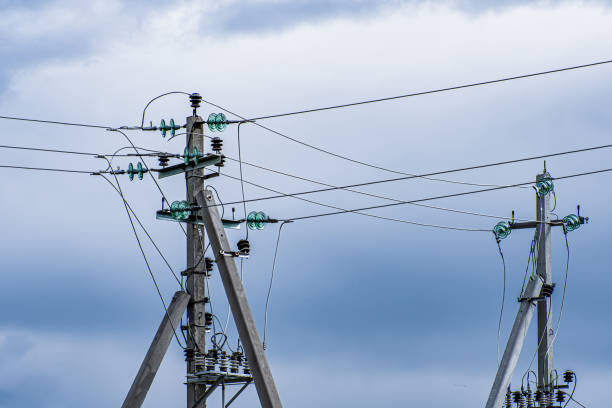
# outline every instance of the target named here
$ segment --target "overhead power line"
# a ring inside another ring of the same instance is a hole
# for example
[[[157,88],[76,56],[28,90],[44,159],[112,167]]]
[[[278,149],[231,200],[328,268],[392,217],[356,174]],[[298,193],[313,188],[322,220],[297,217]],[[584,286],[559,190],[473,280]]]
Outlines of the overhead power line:
[[[0,165],[0,168],[18,169],[27,170],[45,171],[56,172],[74,173],[81,174],[101,173],[103,172],[93,171],[78,170],[64,169],[50,168],[30,167],[20,166],[4,165]],[[108,173],[107,171],[103,173]]]
[[[291,195],[302,195],[339,190],[347,190],[352,188],[413,179],[422,176],[439,175],[491,167],[522,162],[527,161],[570,154],[597,150],[612,147],[612,144],[598,146],[573,150],[557,153],[533,156],[522,158],[471,166],[440,171],[425,173],[417,175],[378,180],[341,186],[331,187],[311,190],[302,192],[294,193]],[[482,191],[488,191],[503,188],[508,188],[532,184],[532,182],[509,186],[497,186]],[[262,198],[246,200],[246,202],[255,200],[258,201],[284,197],[282,196],[271,196]],[[232,204],[243,203],[241,201],[226,204]]]
[[[493,191],[515,187],[523,185],[528,185],[533,184],[532,180],[531,182],[518,183],[509,185],[478,190],[450,194],[431,197],[407,201],[366,207],[348,210],[305,216],[289,218],[284,221],[292,221],[316,218],[327,216],[336,215],[352,212],[363,211],[391,207],[406,204],[456,197]],[[558,177],[552,177],[551,180],[559,180],[604,173],[612,171],[612,167],[607,169],[603,169]],[[258,201],[257,199],[247,200],[248,201]],[[226,205],[234,204],[236,203],[226,203]]]
[[[45,120],[29,118],[18,117],[4,116],[0,116],[0,119],[22,121],[33,122],[38,123],[53,124],[69,126],[85,127],[90,128],[94,128],[107,129],[111,126],[106,126],[90,124],[78,123],[57,121]]]
[[[478,82],[455,86],[394,96],[367,100],[336,105],[318,108],[314,108],[285,113],[256,117],[249,119],[250,121],[268,119],[303,114],[323,111],[351,107],[361,105],[388,101],[429,94],[445,92],[467,88],[493,84],[498,83],[527,78],[574,70],[612,63],[612,59],[603,61],[579,65],[556,69],[508,77],[492,80]]]

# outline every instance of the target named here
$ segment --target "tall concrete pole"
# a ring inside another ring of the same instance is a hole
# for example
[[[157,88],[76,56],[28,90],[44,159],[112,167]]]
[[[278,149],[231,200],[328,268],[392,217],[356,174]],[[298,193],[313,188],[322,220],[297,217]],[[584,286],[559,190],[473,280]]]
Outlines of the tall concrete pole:
[[[212,193],[204,192],[197,195],[198,204],[202,209],[202,216],[216,261],[219,272],[234,319],[239,336],[242,342],[262,408],[283,408],[254,320],[233,256],[232,250],[230,246]]]
[[[501,408],[504,396],[509,384],[521,352],[526,334],[528,330],[534,311],[535,307],[534,303],[531,299],[538,297],[541,291],[542,285],[542,281],[539,276],[531,277],[523,294],[518,312],[516,317],[501,361],[498,367],[497,373],[486,404],[486,408]]]
[[[540,300],[537,305],[538,339],[538,386],[545,388],[550,384],[551,376],[553,369],[553,352],[551,344],[554,336],[552,324],[552,308],[551,297],[547,296],[544,300]],[[550,287],[552,284],[550,224],[550,193],[545,195],[537,194],[536,205],[536,212],[538,224],[536,228],[537,256],[536,272],[543,279],[543,288]],[[546,170],[541,174],[537,175],[536,182],[550,178],[550,174]]]
[[[191,297],[187,310],[187,316],[189,332],[186,354],[188,375],[196,372],[193,357],[194,352],[205,354],[205,297],[206,271],[203,251],[204,245],[204,231],[201,236],[198,225],[186,223],[187,239],[187,272],[186,288]],[[191,153],[195,147],[200,152],[204,151],[203,132],[204,122],[196,113],[196,108],[199,103],[194,103],[192,97],[193,115],[187,118],[187,126],[186,145]],[[196,205],[196,198],[197,194],[204,191],[204,169],[196,169],[185,173],[187,188],[186,201],[192,205]],[[205,385],[199,384],[187,384],[187,408],[191,408],[206,393]]]

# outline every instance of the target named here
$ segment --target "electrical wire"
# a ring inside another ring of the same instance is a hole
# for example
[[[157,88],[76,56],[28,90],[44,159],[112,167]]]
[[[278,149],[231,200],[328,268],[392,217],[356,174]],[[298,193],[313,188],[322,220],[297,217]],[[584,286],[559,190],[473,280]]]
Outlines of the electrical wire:
[[[243,204],[244,214],[244,219],[247,220],[247,212],[245,198],[244,183],[243,179],[242,160],[241,150],[240,135],[240,126],[244,123],[239,123],[237,127],[237,140],[238,154],[238,158],[240,177],[241,188]],[[250,229],[246,228],[246,240],[248,240],[248,235]]]
[[[69,126],[85,127],[90,128],[108,129],[111,126],[107,126],[88,124],[78,123],[57,121],[45,120],[29,118],[18,117],[4,116],[0,116],[0,119],[22,121],[33,122],[38,123],[53,124]]]
[[[532,185],[532,181],[527,182],[517,183],[483,189],[442,195],[412,200],[403,201],[386,204],[371,206],[348,210],[290,218],[288,219],[293,221],[316,218],[353,212],[361,211],[384,208],[407,204],[469,195],[506,189],[519,186]],[[313,190],[305,192],[294,193],[244,200],[247,202],[253,202],[279,198],[292,197],[296,197],[300,195],[310,194],[321,190],[328,191],[335,189],[327,189]],[[612,168],[604,169],[585,172],[551,178],[553,180],[560,180],[591,175],[599,174],[612,171]],[[242,201],[236,201],[225,204],[228,205],[242,203]],[[356,186],[352,184],[350,187]]]
[[[573,400],[573,396],[576,389],[577,383],[577,376],[574,372],[574,382],[572,392],[569,394],[565,393],[570,397],[568,399],[563,406],[563,408],[565,408],[568,404],[570,400]],[[581,405],[583,404],[578,404]]]
[[[396,202],[401,202],[402,200],[387,196],[365,192],[363,191],[347,188],[343,188],[339,186],[330,184],[315,180],[272,169],[242,161],[242,163],[256,168],[296,179],[309,182],[323,186],[336,188],[361,195]],[[534,222],[534,220],[515,218],[504,216],[487,214],[461,210],[431,205],[416,203],[411,203],[411,205],[443,211],[463,214],[484,217],[488,218],[509,220],[530,222]],[[225,156],[228,160],[238,162],[240,160]]]
[[[64,169],[50,168],[30,167],[22,166],[4,165],[0,165],[0,168],[16,169],[27,170],[45,171],[56,172],[72,173],[81,174],[85,174],[100,173],[93,171],[78,170]]]
[[[495,237],[500,257],[502,261],[503,267],[503,282],[502,297],[499,318],[498,322],[497,335],[497,362],[499,367],[500,361],[500,347],[501,329],[501,325],[503,314],[505,300],[506,288],[506,265],[504,256],[501,248],[500,241],[497,237]]]
[[[432,177],[429,175],[418,175],[394,170],[386,168],[369,163],[361,161],[339,154],[330,151],[302,141],[270,128],[255,122],[251,122],[243,117],[233,112],[228,109],[203,99],[202,101],[212,106],[216,107],[242,119],[247,123],[251,123],[272,133],[299,144],[328,155],[357,164],[371,168],[405,176],[409,178],[418,178],[448,183],[475,186],[493,186],[490,184],[484,184],[464,182],[437,178]]]
[[[165,263],[169,269],[171,273],[181,288],[181,289],[185,290],[182,281],[178,277],[174,270],[160,249],[140,220],[128,202],[126,201],[125,203],[139,225],[145,233],[149,240]],[[108,182],[110,186],[114,188],[117,193],[123,198],[120,192],[114,184],[104,175],[100,174],[101,177]]]
[[[140,153],[138,149],[127,135],[126,133],[118,129],[113,129],[111,128],[107,131],[117,132],[123,135],[132,147],[137,155],[141,159],[146,171],[154,182],[157,188],[162,196],[163,201],[165,201],[170,208],[171,205],[156,179],[155,178],[150,170],[143,157]],[[182,223],[177,223],[185,235],[187,235],[185,228],[180,224]]]
[[[432,90],[381,98],[330,106],[319,108],[315,108],[279,114],[256,117],[249,119],[251,121],[283,117],[343,108],[394,100],[411,97],[450,91],[461,89],[510,81],[520,79],[545,75],[579,69],[589,67],[612,63],[612,60],[606,60],[597,62],[567,67],[550,70],[527,74],[518,75],[499,79],[484,81]]]
[[[117,189],[121,197],[136,240],[139,248],[144,260],[159,297],[161,301],[167,317],[170,322],[170,320],[166,304],[156,279],[153,273],[143,248],[139,237],[137,232],[128,207],[127,202],[123,193],[118,179],[114,173],[112,173],[115,180],[117,184]],[[172,327],[176,340],[180,347],[184,349],[185,347],[181,343],[176,333],[176,328]]]
[[[281,234],[283,226],[292,221],[283,221],[280,225],[277,238],[272,267],[270,281],[267,294],[265,306],[264,317],[263,342],[262,343],[263,349],[266,350],[267,342],[266,343],[267,328],[268,316],[269,304],[273,282],[276,262]]]
[[[340,210],[338,213],[350,212],[356,214],[373,218],[408,224],[425,227],[429,227],[450,230],[473,232],[490,232],[490,229],[481,229],[465,228],[423,223],[399,219],[377,215],[365,213],[358,210],[348,210],[335,206],[289,194],[285,194],[285,196],[301,200],[306,202],[325,207]],[[243,180],[244,183],[269,191],[280,194],[284,194],[282,192],[249,181]],[[239,181],[239,178],[226,174],[221,174],[224,176]],[[292,221],[297,219],[295,218],[289,220]]]
[[[145,115],[147,109],[152,102],[165,96],[173,94],[182,94],[190,96],[190,94],[182,91],[171,91],[166,93],[165,93],[158,96],[152,99],[148,102],[143,110],[141,124],[141,128],[144,127],[144,123]]]

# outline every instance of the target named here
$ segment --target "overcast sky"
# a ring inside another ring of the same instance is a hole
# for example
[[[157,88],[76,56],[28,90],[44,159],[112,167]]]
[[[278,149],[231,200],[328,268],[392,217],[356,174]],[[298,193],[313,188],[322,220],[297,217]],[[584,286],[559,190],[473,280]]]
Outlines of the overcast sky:
[[[281,1],[30,1],[0,1],[0,115],[115,126],[139,125],[143,108],[151,98],[168,91],[199,92],[205,99],[247,117],[252,117],[434,89],[612,59],[612,3],[604,1]],[[340,407],[409,406],[469,408],[485,404],[497,367],[497,328],[503,281],[502,265],[492,233],[438,229],[350,214],[299,221],[283,227],[270,306],[266,351],[285,407],[335,406]],[[102,178],[91,175],[0,169],[2,221],[0,307],[0,407],[107,407],[120,406],[164,313],[138,248],[120,198]],[[299,140],[350,158],[401,172],[422,173],[609,144],[612,64],[515,81],[350,108],[260,121],[267,126]],[[605,406],[612,376],[609,286],[610,173],[555,182],[557,216],[574,213],[578,204],[591,223],[567,235],[570,251],[566,298],[554,353],[555,368],[578,373],[577,400],[589,407]],[[244,161],[331,184],[348,184],[398,176],[321,153],[249,124],[240,128]],[[535,218],[535,197],[531,188],[515,188],[428,202],[441,207],[493,215],[489,218],[405,205],[369,212],[377,215],[426,224],[488,230],[514,210],[518,218]],[[109,154],[129,144],[121,134],[104,130],[4,120],[0,144]],[[176,272],[185,268],[184,236],[176,224],[154,219],[162,199],[151,179],[129,182],[127,176],[118,176],[125,196]],[[250,233],[252,255],[244,264],[245,287],[261,334],[278,226]],[[501,244],[507,264],[507,290],[501,335],[503,348],[515,315],[533,233],[516,230]],[[145,407],[185,406],[184,365],[182,349],[173,342],[146,401]],[[99,171],[107,166],[101,158],[0,149],[0,164]],[[440,176],[447,180],[494,185],[530,182],[544,169],[542,160]],[[430,180],[411,180],[368,187],[361,190],[406,201],[480,188]],[[547,167],[553,177],[610,168],[610,151],[604,150],[547,159]],[[250,203],[246,207],[282,219],[327,212],[330,208],[287,198]],[[318,185],[244,166],[244,179],[284,193],[311,190]],[[170,95],[151,104],[145,122],[173,119],[182,124],[190,113],[186,95]],[[559,311],[567,255],[561,230],[552,233],[555,324]],[[307,199],[343,208],[357,208],[389,202],[348,192],[310,194]],[[128,132],[137,147],[182,153],[184,136],[169,141],[156,132]],[[167,302],[179,287],[143,233],[144,248]],[[515,387],[530,365],[536,344],[534,320],[512,382]],[[229,177],[210,180],[225,203],[241,200],[240,184]],[[225,323],[227,305],[216,269],[211,284],[214,312]],[[168,178],[159,183],[170,201],[184,198],[183,178]],[[226,156],[237,157],[235,125],[222,132]],[[235,403],[236,407],[258,406],[254,387]],[[266,197],[272,193],[246,184],[246,198]],[[118,156],[112,163],[124,170],[133,159]],[[230,161],[223,171],[237,177],[238,165]],[[201,116],[220,110],[203,104]],[[232,322],[228,329],[232,346],[237,340]],[[232,243],[245,236],[242,231],[230,233]]]

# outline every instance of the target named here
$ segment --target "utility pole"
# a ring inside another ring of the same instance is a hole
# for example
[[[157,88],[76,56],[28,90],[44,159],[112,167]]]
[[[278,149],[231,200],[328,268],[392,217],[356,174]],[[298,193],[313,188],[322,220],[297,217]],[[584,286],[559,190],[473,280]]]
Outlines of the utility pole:
[[[201,211],[203,220],[209,237],[220,275],[232,313],[240,339],[244,345],[244,349],[253,377],[262,408],[282,408],[282,404],[270,369],[265,354],[254,320],[234,259],[239,253],[234,252],[230,247],[215,201],[211,192],[202,192],[197,195],[197,201]]]
[[[186,223],[187,243],[187,251],[186,288],[191,297],[187,310],[187,324],[188,328],[187,347],[185,352],[187,365],[187,376],[192,375],[196,372],[194,356],[195,352],[203,355],[206,351],[205,347],[206,329],[206,303],[209,299],[205,296],[206,272],[204,257],[204,233],[200,234],[199,227],[196,223]],[[192,116],[187,117],[186,128],[186,145],[190,152],[194,151],[203,152],[204,148],[203,133],[204,121],[196,114],[202,98],[199,94],[191,94],[190,99],[193,110]],[[195,204],[197,194],[204,191],[204,168],[186,171],[185,175],[187,188],[186,199],[189,204]],[[206,385],[198,383],[187,383],[187,408],[192,408],[196,402],[202,398],[206,390]]]
[[[553,356],[552,343],[553,339],[552,314],[552,306],[551,297],[553,286],[552,280],[551,257],[551,246],[550,203],[550,194],[537,194],[536,205],[537,222],[536,231],[537,253],[536,274],[540,276],[543,282],[543,289],[544,299],[538,301],[537,308],[537,320],[538,328],[537,332],[538,344],[538,386],[544,391],[551,382],[551,374],[553,370]],[[536,184],[552,179],[544,167],[544,172],[536,176]]]

